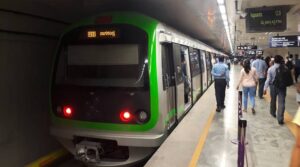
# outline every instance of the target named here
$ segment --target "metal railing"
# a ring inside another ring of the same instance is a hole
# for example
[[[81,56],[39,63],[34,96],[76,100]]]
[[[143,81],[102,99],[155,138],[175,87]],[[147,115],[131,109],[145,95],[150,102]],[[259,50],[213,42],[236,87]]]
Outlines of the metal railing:
[[[244,167],[244,160],[246,153],[245,145],[246,145],[245,139],[246,135],[247,119],[246,121],[243,117],[242,108],[242,91],[239,91],[238,96],[238,163],[237,161],[238,165],[236,166],[240,167]]]

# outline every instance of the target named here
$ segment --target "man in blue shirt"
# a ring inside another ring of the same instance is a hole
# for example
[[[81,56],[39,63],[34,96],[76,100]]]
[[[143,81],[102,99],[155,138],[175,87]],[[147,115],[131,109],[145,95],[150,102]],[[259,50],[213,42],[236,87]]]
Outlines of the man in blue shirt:
[[[284,60],[282,56],[278,55],[276,55],[274,60],[275,64],[271,67],[268,70],[267,75],[267,79],[264,86],[264,94],[266,94],[266,91],[269,86],[270,86],[270,94],[271,98],[270,107],[270,114],[274,117],[276,118],[276,101],[278,95],[278,103],[277,118],[278,122],[280,125],[284,124],[284,119],[285,103],[286,91],[286,87],[284,88],[278,88],[273,84],[276,74],[276,69],[279,68],[280,64],[284,64]]]
[[[266,62],[263,60],[262,60],[260,55],[257,55],[256,60],[253,61],[252,66],[253,67],[255,68],[258,75],[259,81],[259,89],[258,94],[260,99],[264,98],[263,97],[263,90],[266,78],[266,71],[268,67],[267,66]]]
[[[225,93],[226,85],[228,89],[229,87],[229,72],[228,67],[224,62],[224,57],[219,57],[218,62],[219,63],[214,64],[211,73],[215,80],[214,84],[215,88],[215,94],[217,103],[217,107],[216,111],[219,112],[223,109],[225,108],[224,101],[225,97]]]

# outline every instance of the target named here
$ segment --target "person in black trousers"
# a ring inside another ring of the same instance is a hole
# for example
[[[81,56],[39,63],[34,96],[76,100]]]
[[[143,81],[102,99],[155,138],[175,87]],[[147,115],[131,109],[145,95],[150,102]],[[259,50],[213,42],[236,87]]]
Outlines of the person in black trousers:
[[[224,57],[219,57],[219,59],[218,63],[214,64],[211,73],[215,80],[214,84],[215,88],[215,94],[217,103],[217,107],[216,111],[219,112],[223,109],[225,108],[224,102],[225,98],[225,95],[226,85],[228,89],[229,87],[229,72],[228,67],[224,62]]]

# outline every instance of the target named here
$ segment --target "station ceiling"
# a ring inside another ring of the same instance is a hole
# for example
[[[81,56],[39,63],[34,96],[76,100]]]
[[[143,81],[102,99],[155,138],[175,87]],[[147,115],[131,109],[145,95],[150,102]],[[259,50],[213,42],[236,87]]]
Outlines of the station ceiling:
[[[102,12],[117,10],[127,10],[140,12],[153,17],[177,29],[182,32],[210,45],[219,50],[230,52],[229,44],[226,35],[222,19],[218,7],[217,0],[25,0],[21,1],[17,0],[12,0],[8,1],[6,0],[0,2],[0,8],[10,10],[18,11],[56,19],[72,23],[90,16],[96,15]]]
[[[8,1],[0,1],[0,8],[28,13],[64,21],[72,23],[90,16],[96,15],[102,12],[118,10],[127,10],[140,12],[153,17],[173,27],[178,30],[212,46],[217,49],[229,53],[230,49],[224,26],[218,6],[217,0],[21,0],[12,0]],[[300,14],[300,0],[224,0],[225,2],[231,34],[232,41],[234,45],[245,44],[254,44],[263,49],[268,47],[268,41],[271,36],[277,35],[295,35],[299,34]],[[245,19],[241,15],[245,14],[245,9],[266,6],[277,6],[279,5],[290,5],[290,10],[287,16],[287,31],[281,32],[247,33],[245,27]]]

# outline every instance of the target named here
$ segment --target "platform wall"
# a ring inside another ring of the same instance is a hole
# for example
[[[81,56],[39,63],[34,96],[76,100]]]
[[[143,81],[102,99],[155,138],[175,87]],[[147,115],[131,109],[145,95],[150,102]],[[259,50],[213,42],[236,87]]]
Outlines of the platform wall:
[[[34,17],[6,11],[0,11],[0,104],[0,158],[1,166],[10,167],[20,167],[46,154],[59,148],[59,144],[49,134],[49,84],[51,65],[58,39],[58,37],[66,26],[65,24]]]

